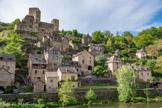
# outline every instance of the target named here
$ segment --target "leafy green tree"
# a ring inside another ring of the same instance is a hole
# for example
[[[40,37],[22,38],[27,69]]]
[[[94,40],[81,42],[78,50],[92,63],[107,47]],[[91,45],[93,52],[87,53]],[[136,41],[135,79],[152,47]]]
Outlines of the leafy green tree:
[[[133,37],[133,34],[127,31],[126,31],[121,35],[124,37]]]
[[[97,65],[104,66],[104,65],[107,60],[106,56],[102,55],[99,55],[95,57],[95,62]]]
[[[112,48],[113,46],[112,47],[113,43],[112,40],[109,38],[108,37],[107,43],[108,44],[106,44],[108,48]]]
[[[162,54],[161,56],[157,58],[156,62],[156,66],[158,69],[158,73],[162,75]]]
[[[109,41],[108,40],[108,39],[112,39],[113,35],[109,30],[107,30],[103,32],[103,34],[105,38],[105,42]]]
[[[138,48],[144,48],[153,43],[154,39],[151,35],[145,34],[143,34],[139,36],[135,36],[133,39],[134,44],[135,43]]]
[[[102,76],[103,77],[106,72],[106,71],[103,66],[97,66],[94,68],[93,75],[96,75],[97,77]]]
[[[78,36],[78,32],[75,28],[72,32],[72,36],[77,37]]]
[[[71,102],[76,102],[77,101],[74,94],[74,90],[75,90],[71,81],[66,80],[62,86],[59,90],[58,94],[59,94],[60,101],[61,101],[63,106],[69,104]]]
[[[128,57],[128,51],[126,50],[122,50],[121,52],[121,56],[124,57],[124,56]]]
[[[15,24],[19,24],[20,23],[20,19],[16,19],[10,24],[10,28],[14,28],[15,26]]]
[[[97,97],[93,90],[90,89],[86,94],[85,98],[89,101],[88,104],[91,104],[93,100],[95,100]]]
[[[134,71],[131,67],[127,66],[123,66],[122,68],[118,69],[117,73],[116,71],[116,76],[118,84],[119,84],[117,89],[119,94],[119,97],[120,101],[129,102],[132,98],[133,100],[136,94],[135,84],[135,80],[137,76],[137,73],[135,72]]]
[[[156,67],[155,64],[156,66],[156,61],[154,60],[147,60],[147,63],[146,61],[145,66],[149,67],[153,73],[156,71]]]
[[[100,31],[96,31],[92,33],[92,40],[97,43],[104,43],[105,42],[105,38],[102,32]]]

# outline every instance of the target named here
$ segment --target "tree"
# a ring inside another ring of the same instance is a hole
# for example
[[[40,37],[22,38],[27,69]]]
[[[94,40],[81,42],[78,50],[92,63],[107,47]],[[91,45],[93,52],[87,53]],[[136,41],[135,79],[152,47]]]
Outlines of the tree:
[[[58,92],[60,100],[58,101],[61,101],[63,106],[66,105],[71,102],[76,102],[77,101],[74,94],[74,89],[73,85],[71,81],[66,80],[62,86],[59,90],[59,92]]]
[[[16,19],[10,24],[10,28],[14,28],[16,24],[19,24],[20,23],[20,19]]]
[[[107,60],[106,56],[102,55],[99,55],[95,57],[95,62],[97,65],[104,66],[104,65]]]
[[[127,31],[126,31],[121,35],[124,37],[133,37],[133,34]]]
[[[105,38],[105,42],[107,42],[109,38],[110,40],[113,36],[113,34],[108,30],[107,30],[103,32],[103,34]]]
[[[97,97],[93,90],[90,89],[86,94],[85,98],[89,101],[88,104],[91,104],[93,100],[95,100]]]
[[[105,42],[105,38],[101,31],[95,31],[97,32],[93,32],[92,35],[92,40],[97,43],[104,43]]]
[[[111,39],[109,37],[107,41],[107,46],[108,48],[112,48],[112,44],[113,44]]]
[[[162,74],[162,54],[161,56],[157,58],[156,62],[156,66],[158,69],[158,73],[161,74]]]
[[[72,36],[77,37],[78,33],[78,32],[75,28],[72,32]]]
[[[129,102],[132,98],[133,100],[136,94],[135,84],[135,80],[137,76],[137,73],[135,72],[134,71],[131,67],[127,66],[123,66],[122,68],[118,69],[117,73],[116,71],[116,76],[118,84],[119,84],[117,89],[119,94],[119,98],[121,102],[122,101]]]
[[[103,66],[99,66],[99,65],[95,67],[93,73],[95,75],[98,77],[101,76],[103,77],[106,72],[106,71]]]
[[[122,50],[121,52],[121,56],[124,57],[124,56],[128,57],[128,51],[126,50]]]

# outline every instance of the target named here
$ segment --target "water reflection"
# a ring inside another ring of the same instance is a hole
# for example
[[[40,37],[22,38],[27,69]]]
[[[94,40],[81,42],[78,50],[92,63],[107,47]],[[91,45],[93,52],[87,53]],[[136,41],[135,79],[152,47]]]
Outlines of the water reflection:
[[[147,103],[123,103],[113,102],[115,103],[103,104],[98,104],[89,106],[85,105],[70,106],[66,108],[162,108],[162,102],[152,103],[154,102],[149,103],[145,102]]]

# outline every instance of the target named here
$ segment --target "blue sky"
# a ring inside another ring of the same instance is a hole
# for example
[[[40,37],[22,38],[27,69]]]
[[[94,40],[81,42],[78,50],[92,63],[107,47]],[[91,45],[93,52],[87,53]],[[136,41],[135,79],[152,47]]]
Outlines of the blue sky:
[[[39,7],[41,11],[41,20],[44,22],[49,22],[54,18],[59,19],[60,21],[60,29],[69,30],[77,29],[79,32],[87,34],[88,33],[90,34],[97,30],[102,30],[100,31],[109,30],[113,33],[117,33],[115,32],[117,31],[121,33],[125,31],[129,31],[133,33],[134,34],[136,34],[142,30],[145,29],[152,27],[152,26],[157,27],[162,26],[162,0],[0,0],[0,21],[9,23],[13,21],[14,19],[19,18],[22,20],[28,12],[29,7]]]

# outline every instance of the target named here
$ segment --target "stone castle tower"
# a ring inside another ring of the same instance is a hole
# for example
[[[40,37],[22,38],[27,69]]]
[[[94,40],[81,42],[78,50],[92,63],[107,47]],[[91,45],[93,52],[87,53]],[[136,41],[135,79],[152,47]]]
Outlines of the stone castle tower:
[[[34,22],[37,24],[39,24],[41,20],[41,13],[39,9],[37,8],[29,8],[29,16],[33,16],[34,18]]]

